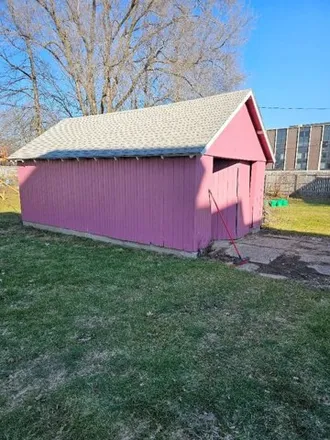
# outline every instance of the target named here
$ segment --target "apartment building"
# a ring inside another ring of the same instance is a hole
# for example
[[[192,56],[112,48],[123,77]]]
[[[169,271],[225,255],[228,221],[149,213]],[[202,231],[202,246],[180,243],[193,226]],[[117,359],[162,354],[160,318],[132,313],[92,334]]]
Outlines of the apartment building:
[[[280,128],[267,130],[268,137],[274,152],[276,161],[274,165],[270,164],[266,167],[269,169],[282,170],[330,170],[330,122],[320,123],[294,126],[290,126],[286,128]]]

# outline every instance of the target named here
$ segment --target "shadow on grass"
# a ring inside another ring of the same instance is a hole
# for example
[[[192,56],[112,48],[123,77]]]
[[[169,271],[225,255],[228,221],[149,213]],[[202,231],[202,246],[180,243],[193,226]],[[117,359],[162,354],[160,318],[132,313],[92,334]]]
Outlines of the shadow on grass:
[[[330,241],[330,233],[328,234],[318,233],[308,232],[304,232],[293,230],[289,230],[276,228],[269,226],[262,226],[260,232],[263,233],[270,233],[278,235],[282,235],[293,236],[291,235],[298,236],[306,236],[324,238],[329,238]]]
[[[21,216],[19,213],[15,212],[0,212],[0,228],[4,229],[5,228],[15,226],[21,226],[22,224]]]
[[[317,205],[321,205],[330,206],[330,198],[317,198],[309,196],[300,196],[302,197],[296,196],[292,196],[288,199],[291,201],[296,202],[294,201],[300,202],[300,201],[305,203],[308,204]]]

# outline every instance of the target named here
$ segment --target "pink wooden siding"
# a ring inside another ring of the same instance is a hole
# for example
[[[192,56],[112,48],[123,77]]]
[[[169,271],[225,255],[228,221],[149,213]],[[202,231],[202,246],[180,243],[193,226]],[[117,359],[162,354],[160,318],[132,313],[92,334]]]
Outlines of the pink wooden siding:
[[[206,152],[208,155],[231,159],[251,161],[264,161],[266,160],[247,107],[244,105],[235,116]]]
[[[98,160],[36,162],[36,164],[24,164],[19,167],[19,178],[22,207],[22,219],[26,221],[121,239],[146,244],[150,244],[194,252],[194,223],[195,197],[192,189],[195,183],[195,159],[183,158],[141,159]]]
[[[238,238],[243,237],[252,229],[260,226],[262,218],[264,176],[265,162],[244,162],[223,160],[203,155],[197,162],[196,166],[200,173],[196,175],[197,188],[196,193],[195,236],[195,249],[206,247],[210,240],[229,239],[228,235],[214,202],[209,199],[208,189],[210,189],[215,199],[223,217],[233,237]],[[219,169],[216,168],[219,163]]]
[[[250,201],[250,187],[251,183],[250,180],[251,164],[249,163],[239,163],[238,181],[237,185],[238,191],[237,222],[237,238],[243,237],[245,235],[249,232],[252,225],[252,207]]]
[[[250,163],[230,161],[221,161],[221,159],[217,159],[223,166],[220,170],[215,167],[209,182],[209,187],[221,212],[220,216],[214,203],[211,199],[210,209],[211,213],[211,234],[210,239],[228,239],[228,234],[221,218],[221,215],[225,221],[229,230],[234,238],[238,238],[247,234],[250,230],[252,226],[252,202],[250,198],[250,183],[252,180],[252,168]]]
[[[228,239],[228,234],[213,202],[209,200],[208,190],[211,190],[231,233],[234,238],[238,238],[244,236],[254,227],[260,226],[262,217],[264,172],[266,159],[247,107],[243,106],[223,131],[208,149],[205,155],[196,161],[197,170],[196,175],[196,203],[195,226],[195,248],[205,247],[211,240],[220,239]]]
[[[264,192],[265,162],[256,162],[252,164],[251,196],[252,220],[253,228],[257,228],[261,225],[263,214]]]
[[[257,135],[247,107],[243,106],[224,130],[207,150],[206,155],[197,160],[196,185],[196,194],[195,247],[199,248],[207,245],[211,239],[228,239],[228,234],[213,202],[209,200],[208,191],[210,189],[221,211],[223,217],[233,237],[238,238],[244,236],[254,227],[260,226],[262,216],[263,194],[263,184],[265,164],[265,156]]]
[[[213,162],[213,158],[208,156],[202,156],[196,158],[196,177],[194,191],[196,201],[195,205],[196,207],[194,223],[195,224],[194,237],[194,246],[196,250],[205,248],[209,244],[211,237],[211,216],[210,205],[208,193],[208,189],[210,188],[210,176],[212,172]]]
[[[236,237],[236,231],[237,223],[236,225],[238,197],[237,186],[239,167],[239,163],[233,163],[222,169],[218,170],[215,169],[211,178],[211,190],[223,217],[233,237]],[[212,239],[228,239],[228,235],[220,216],[212,199],[211,201],[212,229]]]

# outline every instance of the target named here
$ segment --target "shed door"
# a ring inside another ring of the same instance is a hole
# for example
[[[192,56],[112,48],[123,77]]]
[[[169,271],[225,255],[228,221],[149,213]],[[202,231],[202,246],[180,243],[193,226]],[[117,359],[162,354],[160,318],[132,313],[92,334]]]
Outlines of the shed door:
[[[242,162],[239,166],[238,178],[237,187],[238,194],[237,217],[237,236],[238,238],[242,237],[248,233],[252,225],[250,196],[251,190],[250,186],[251,184],[251,163],[247,162]]]
[[[247,234],[250,229],[252,220],[250,206],[250,186],[251,164],[247,162],[237,162],[228,160],[214,159],[214,165],[212,179],[212,186],[211,190],[229,230],[234,238],[238,238]],[[219,239],[228,239],[229,237],[220,215],[217,210],[214,203],[211,201],[211,217],[212,238],[216,240]]]
[[[234,238],[237,236],[237,204],[238,198],[237,187],[239,167],[239,162],[214,158],[214,165],[213,169],[211,190],[221,212],[223,218],[226,223],[229,230]],[[221,218],[217,210],[213,201],[211,201],[211,221],[212,239],[229,239],[228,234]]]

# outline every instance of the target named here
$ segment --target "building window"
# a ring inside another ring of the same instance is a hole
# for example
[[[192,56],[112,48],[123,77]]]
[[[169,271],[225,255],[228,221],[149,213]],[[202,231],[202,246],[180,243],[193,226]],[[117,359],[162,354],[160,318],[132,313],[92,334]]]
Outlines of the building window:
[[[310,127],[301,127],[299,133],[298,146],[297,150],[296,165],[296,169],[299,170],[307,170],[308,152],[309,148],[310,134]]]
[[[330,125],[325,125],[324,128],[323,136],[323,140],[321,148],[321,154],[320,169],[323,170],[329,170],[330,168]]]
[[[276,134],[275,151],[275,169],[279,170],[283,170],[284,168],[285,156],[286,145],[287,135],[287,129],[278,129]]]

